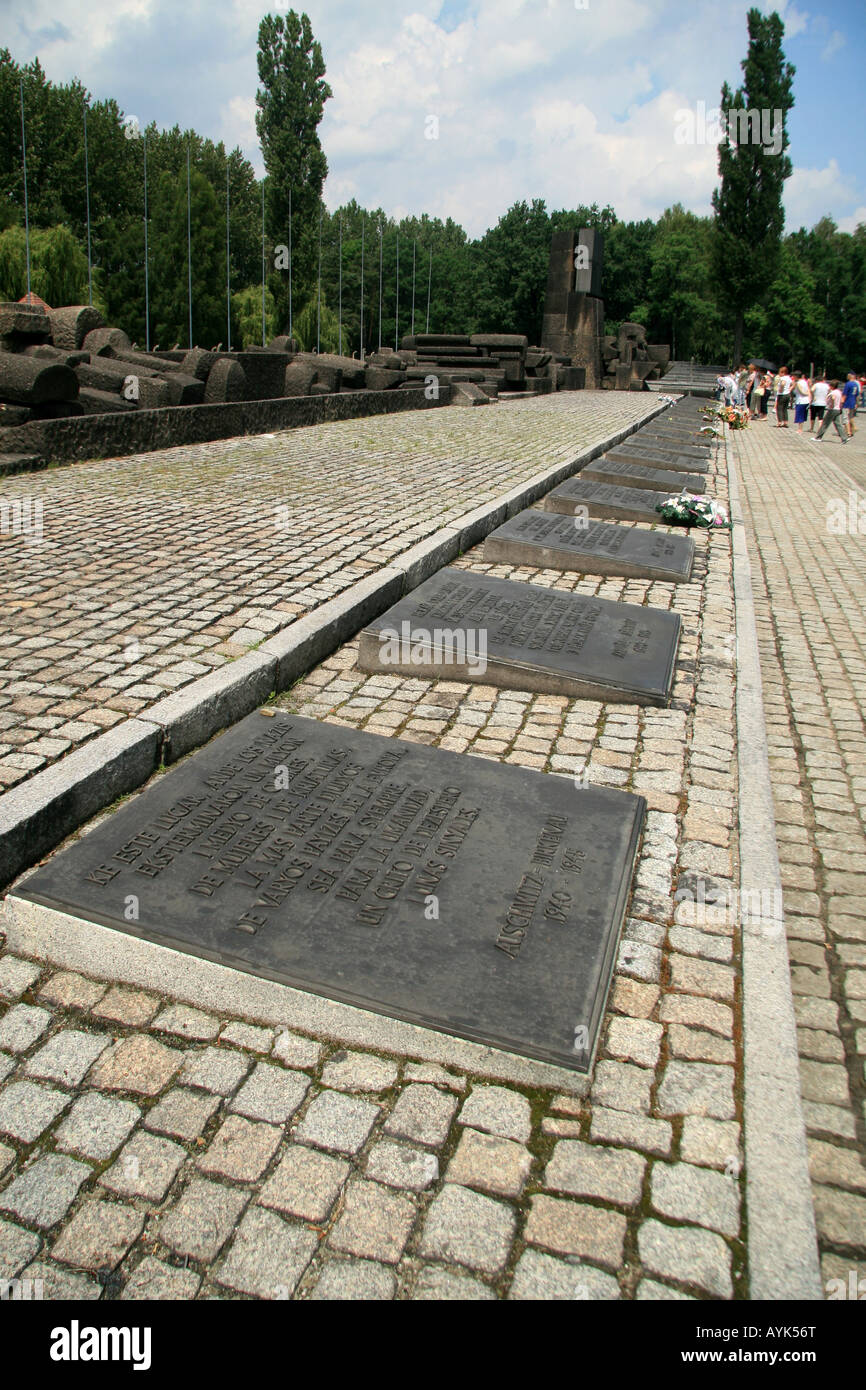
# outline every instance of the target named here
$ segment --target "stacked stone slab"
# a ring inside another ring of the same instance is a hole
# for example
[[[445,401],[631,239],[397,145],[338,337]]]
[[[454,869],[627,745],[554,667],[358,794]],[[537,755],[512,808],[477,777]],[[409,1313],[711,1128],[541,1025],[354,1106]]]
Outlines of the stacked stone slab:
[[[601,352],[604,329],[604,307],[601,295],[601,278],[603,259],[603,242],[600,234],[588,229],[572,230],[555,231],[552,238],[542,332],[542,346],[557,356],[570,358],[573,365],[584,369],[587,389],[600,389],[603,377]]]
[[[605,335],[602,290],[603,239],[600,233],[591,229],[556,231],[552,239],[541,343],[554,354],[567,355],[575,365],[585,369],[587,388],[598,389],[643,390],[647,381],[659,379],[670,359],[670,349],[663,345],[648,345],[644,326],[628,322],[622,324],[617,335]]]
[[[37,356],[37,351],[51,348],[51,319],[44,308],[30,303],[2,303],[0,307],[0,424],[20,424],[31,418],[53,418],[82,413],[83,408],[78,400],[79,382],[75,372],[60,352]],[[25,421],[20,418],[22,406],[27,412]]]
[[[628,321],[621,325],[617,335],[604,335],[602,354],[605,375],[602,384],[605,389],[634,390],[643,390],[645,382],[658,381],[670,361],[670,349],[665,345],[647,344],[645,327]]]
[[[704,366],[684,361],[672,361],[668,360],[664,365],[666,369],[659,380],[650,385],[650,389],[664,393],[693,395],[708,398],[715,397],[717,392],[717,379],[728,371],[728,367],[720,365],[712,365]]]
[[[555,390],[580,389],[584,383],[580,372],[575,370],[570,359],[539,348],[531,348],[525,335],[500,334],[446,335],[425,334],[403,337],[400,357],[406,363],[409,379],[425,382],[431,377],[460,388],[474,386],[491,398],[507,394],[546,394]]]
[[[113,415],[196,406],[232,406],[244,403],[279,402],[287,398],[329,396],[346,392],[388,392],[400,389],[424,395],[424,381],[410,378],[406,360],[416,361],[414,354],[383,353],[366,362],[345,355],[301,352],[295,338],[282,334],[266,346],[225,353],[218,347],[140,351],[121,328],[105,324],[98,311],[89,306],[69,306],[56,310],[40,303],[0,303],[0,457],[19,453],[13,432],[29,423],[85,415]],[[53,458],[51,438],[42,437],[40,457]]]

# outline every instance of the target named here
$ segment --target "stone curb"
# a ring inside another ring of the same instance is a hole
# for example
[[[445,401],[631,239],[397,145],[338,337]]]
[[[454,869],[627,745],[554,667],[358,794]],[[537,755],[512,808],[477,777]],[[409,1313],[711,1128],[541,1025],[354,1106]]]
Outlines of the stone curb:
[[[800,1088],[798,1046],[783,911],[765,914],[760,915],[742,923],[742,964],[744,1063],[744,1116],[750,1300],[823,1300],[823,1295]],[[739,834],[740,890],[777,894],[771,901],[781,905],[782,892],[763,705],[761,673],[749,555],[730,430],[725,429],[725,444],[731,510],[737,645],[736,715],[739,781]]]
[[[376,1052],[456,1067],[492,1079],[583,1095],[589,1090],[591,1076],[426,1027],[347,1004],[238,969],[229,961],[212,961],[121,932],[10,894],[2,904],[2,925],[10,951],[50,963],[55,966],[157,993],[199,1008],[293,1031]]]
[[[564,458],[503,495],[477,507],[339,595],[262,643],[256,650],[191,683],[133,719],[126,721],[0,797],[0,891],[99,811],[143,785],[162,763],[172,763],[264,703],[273,692],[281,693],[409,591],[487,535],[492,529],[668,409],[656,403],[649,414],[581,453]]]
[[[68,755],[65,759],[29,780],[0,799],[0,886],[8,883],[24,868],[30,866],[95,814],[149,778],[159,762],[160,730],[155,724],[131,718]]]

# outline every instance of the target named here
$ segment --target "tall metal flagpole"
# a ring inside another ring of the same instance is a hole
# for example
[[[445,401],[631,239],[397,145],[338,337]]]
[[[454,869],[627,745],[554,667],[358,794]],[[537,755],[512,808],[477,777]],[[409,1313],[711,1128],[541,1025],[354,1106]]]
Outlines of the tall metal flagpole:
[[[364,321],[364,270],[365,248],[365,217],[362,215],[362,236],[361,259],[361,293],[360,316],[360,348],[359,353],[361,363],[365,358]]]
[[[20,78],[20,97],[23,165],[25,217],[26,264],[27,282],[27,304],[31,303],[31,262],[29,228],[29,206],[27,182],[27,167],[24,104],[23,78]]]
[[[323,204],[320,204],[319,241],[318,264],[317,316],[317,353],[320,352],[321,307],[321,267]]]
[[[417,237],[413,242],[413,259],[412,282],[412,301],[411,324],[411,334],[414,335],[415,327],[415,307],[416,285],[416,265]]]
[[[263,175],[261,192],[262,196],[262,346],[266,346],[266,278],[265,233],[265,179]]]
[[[342,356],[342,215],[340,215],[339,224],[339,307],[338,311],[339,317],[339,355]]]
[[[293,275],[292,264],[292,189],[290,185],[289,192],[289,226],[288,230],[289,276],[289,337],[293,337],[293,284],[292,279]]]
[[[89,161],[87,123],[87,107],[85,99],[83,106],[85,169],[87,232],[88,272],[89,296],[89,303],[92,307],[93,300],[92,285],[91,223],[89,188]]]
[[[229,164],[227,158],[226,163],[226,281],[227,303],[227,351],[231,351],[231,301],[230,278],[230,195]]]
[[[396,295],[395,318],[395,353],[399,348],[399,252],[400,248],[399,243],[399,227],[396,234]]]
[[[429,333],[430,325],[430,310],[432,283],[432,244],[430,250],[428,289],[426,328],[425,332]]]
[[[150,351],[149,300],[148,236],[148,203],[146,129],[143,136],[144,182],[144,246],[145,268],[145,309],[146,331],[146,351]]]
[[[382,344],[382,297],[383,275],[383,230],[381,221],[378,226],[380,245],[379,288],[379,317],[378,348],[381,352]]]
[[[189,348],[192,349],[193,345],[192,310],[192,279],[191,256],[191,195],[190,172],[190,145],[188,141],[187,160],[187,192],[188,214],[188,292],[189,314]]]

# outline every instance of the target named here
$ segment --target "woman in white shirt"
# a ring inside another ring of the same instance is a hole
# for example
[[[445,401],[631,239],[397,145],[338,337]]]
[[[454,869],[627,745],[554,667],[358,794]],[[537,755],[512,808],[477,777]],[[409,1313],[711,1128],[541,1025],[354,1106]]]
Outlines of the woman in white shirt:
[[[783,366],[780,372],[776,397],[776,406],[777,428],[788,428],[788,410],[793,382],[792,378],[788,373],[787,367]]]
[[[803,435],[803,426],[806,420],[812,396],[810,384],[803,374],[795,374],[794,392],[795,396],[795,422],[798,434]]]
[[[830,390],[830,384],[824,376],[815,381],[812,387],[812,399],[810,409],[810,422],[809,433],[813,432],[815,421],[823,422],[825,411]]]

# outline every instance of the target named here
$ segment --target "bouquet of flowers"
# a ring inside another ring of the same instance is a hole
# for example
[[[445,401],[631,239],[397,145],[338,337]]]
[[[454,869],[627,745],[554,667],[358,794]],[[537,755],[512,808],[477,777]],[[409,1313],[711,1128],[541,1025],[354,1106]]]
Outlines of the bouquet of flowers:
[[[699,527],[709,529],[730,528],[731,524],[724,509],[720,503],[704,496],[683,493],[668,497],[664,502],[657,505],[655,510],[667,524],[688,527]]]
[[[732,429],[746,429],[752,414],[747,407],[736,407],[722,404],[715,410],[715,415]]]

